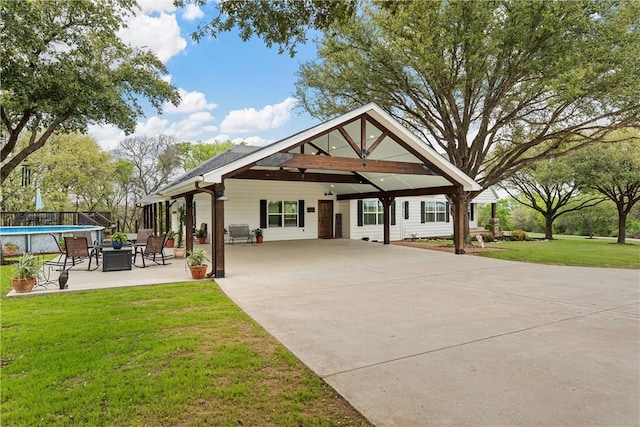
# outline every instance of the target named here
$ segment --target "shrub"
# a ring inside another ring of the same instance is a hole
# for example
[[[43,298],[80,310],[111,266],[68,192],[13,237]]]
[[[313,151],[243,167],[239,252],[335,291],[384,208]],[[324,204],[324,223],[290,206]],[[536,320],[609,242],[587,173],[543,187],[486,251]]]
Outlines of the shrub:
[[[487,234],[483,236],[483,239],[485,243],[490,243],[495,241],[495,238],[493,234]]]
[[[512,240],[519,241],[524,241],[528,239],[528,235],[525,231],[520,229],[515,229],[517,230],[513,230],[511,234]]]

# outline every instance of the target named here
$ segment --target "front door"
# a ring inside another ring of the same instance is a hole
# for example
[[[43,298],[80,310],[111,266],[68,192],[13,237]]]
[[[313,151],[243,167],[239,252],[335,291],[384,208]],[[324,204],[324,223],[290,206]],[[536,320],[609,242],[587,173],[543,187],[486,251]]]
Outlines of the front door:
[[[322,238],[329,239],[333,237],[333,200],[318,200],[318,238]]]

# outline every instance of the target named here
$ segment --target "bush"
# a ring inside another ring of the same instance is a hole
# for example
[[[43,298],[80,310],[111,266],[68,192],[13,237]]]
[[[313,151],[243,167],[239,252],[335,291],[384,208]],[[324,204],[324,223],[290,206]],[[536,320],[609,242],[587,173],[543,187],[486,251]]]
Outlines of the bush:
[[[517,229],[512,231],[511,236],[512,240],[519,241],[523,241],[528,240],[528,235],[525,231],[520,229]]]
[[[487,234],[483,236],[483,239],[485,243],[490,243],[495,241],[495,238],[493,234]]]

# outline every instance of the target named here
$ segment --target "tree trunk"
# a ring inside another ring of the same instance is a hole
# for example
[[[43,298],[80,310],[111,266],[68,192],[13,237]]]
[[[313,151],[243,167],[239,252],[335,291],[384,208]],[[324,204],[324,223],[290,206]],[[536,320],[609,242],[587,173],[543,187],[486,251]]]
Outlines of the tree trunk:
[[[625,211],[624,206],[618,206],[618,231],[617,244],[625,244],[626,238],[626,219],[627,215]]]
[[[552,228],[553,224],[553,218],[551,215],[547,216],[545,214],[545,239],[549,240],[553,240]]]

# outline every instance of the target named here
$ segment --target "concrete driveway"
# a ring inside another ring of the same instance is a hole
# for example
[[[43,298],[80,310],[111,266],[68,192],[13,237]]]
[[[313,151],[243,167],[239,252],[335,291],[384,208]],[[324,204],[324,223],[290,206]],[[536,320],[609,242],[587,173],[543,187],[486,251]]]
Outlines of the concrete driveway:
[[[293,242],[268,242],[263,245],[238,244],[227,249],[227,278],[217,280],[231,298],[377,426],[473,425],[478,426],[586,426],[631,426],[640,424],[640,348],[639,303],[640,271],[632,270],[561,267],[507,262],[390,245],[342,239]]]

